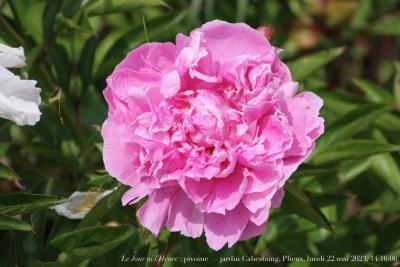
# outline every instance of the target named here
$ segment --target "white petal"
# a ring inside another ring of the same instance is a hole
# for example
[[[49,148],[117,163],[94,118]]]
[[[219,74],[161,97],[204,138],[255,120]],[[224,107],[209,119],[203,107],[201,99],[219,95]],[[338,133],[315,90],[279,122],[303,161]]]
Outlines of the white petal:
[[[14,48],[7,46],[3,44],[0,44],[0,66],[7,67],[5,68],[16,67],[22,67],[26,65],[25,60],[24,51],[22,47]]]
[[[65,217],[69,219],[83,219],[86,215],[96,203],[109,194],[114,190],[107,190],[101,193],[97,192],[82,192],[76,191],[69,197],[69,201],[65,203],[50,208],[55,210],[57,214]]]
[[[36,81],[30,80],[21,80],[19,76],[15,75],[3,67],[0,66],[0,117],[14,121],[17,125],[34,125],[39,121],[41,113],[38,107],[41,101],[40,95],[41,89],[36,87]]]

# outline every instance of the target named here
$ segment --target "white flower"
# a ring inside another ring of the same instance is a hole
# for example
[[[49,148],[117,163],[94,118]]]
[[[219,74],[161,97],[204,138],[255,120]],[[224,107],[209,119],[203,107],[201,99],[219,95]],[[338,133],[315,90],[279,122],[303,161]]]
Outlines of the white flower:
[[[69,219],[83,219],[85,216],[98,201],[113,192],[113,190],[107,190],[103,192],[82,192],[76,191],[69,197],[69,201],[62,204],[57,205],[51,208],[55,210],[57,214],[65,217]]]
[[[21,67],[25,65],[25,56],[22,48],[13,48],[0,44],[0,117],[14,121],[17,125],[34,125],[39,121],[41,113],[38,107],[41,101],[40,95],[41,89],[36,86],[37,81],[31,80],[23,80],[18,76],[9,71],[6,67]]]
[[[25,60],[24,51],[22,47],[14,48],[9,47],[3,44],[0,44],[0,66],[2,66],[7,68],[18,67],[22,67],[26,65]]]

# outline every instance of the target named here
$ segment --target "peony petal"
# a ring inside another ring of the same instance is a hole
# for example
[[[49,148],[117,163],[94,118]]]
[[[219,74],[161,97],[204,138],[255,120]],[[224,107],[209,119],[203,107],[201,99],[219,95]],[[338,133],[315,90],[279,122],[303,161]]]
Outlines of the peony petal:
[[[280,207],[285,193],[284,188],[279,188],[276,192],[271,200],[271,208],[276,208]]]
[[[264,207],[259,209],[254,213],[250,213],[249,218],[249,220],[258,226],[260,226],[262,225],[268,220],[270,207],[271,203],[269,201],[268,204]]]
[[[267,223],[261,224],[263,225],[258,226],[250,221],[249,221],[246,226],[242,233],[242,234],[239,240],[246,240],[256,236],[258,236],[264,232],[266,228]]]
[[[168,211],[170,207],[171,202],[177,191],[167,192],[163,189],[159,189],[154,191],[149,198],[144,204],[137,212],[137,215],[141,224],[149,230],[156,236],[158,235],[161,229],[165,226],[165,222],[168,216]]]
[[[177,194],[172,203],[168,214],[168,218],[166,222],[166,227],[171,231],[180,231],[183,235],[194,238],[201,236],[203,229],[205,215],[196,209],[194,204],[181,189]]]
[[[208,205],[204,208],[209,212],[213,212],[223,214],[225,214],[226,210],[231,210],[235,208],[239,204],[247,186],[247,178],[243,174],[243,168],[237,167],[234,172],[228,176],[220,179],[215,180],[214,184],[214,188],[210,196],[213,196],[208,200],[204,204]]]
[[[128,204],[131,205],[135,204],[150,193],[150,191],[146,185],[145,183],[138,183],[137,185],[125,192],[123,196],[122,197],[122,203],[124,206]]]
[[[234,57],[246,55],[253,56],[262,56],[268,54],[272,48],[268,41],[254,29],[243,23],[239,23],[233,24],[218,20],[214,20],[205,24],[200,28],[192,32],[191,36],[195,34],[198,31],[203,33],[203,42],[212,53],[213,59],[222,64]]]
[[[236,208],[230,211],[227,211],[225,215],[218,214],[214,213],[207,213],[206,220],[204,228],[207,243],[212,249],[217,250],[221,249],[227,242],[229,247],[231,247],[239,240],[248,221],[249,215],[247,209],[242,205],[238,205]]]
[[[124,143],[122,140],[122,133],[126,131],[126,127],[109,118],[104,123],[102,127],[102,136],[104,141],[103,152],[103,159],[105,167],[111,176],[117,178],[120,182],[129,185],[134,185],[134,180],[138,178],[138,175],[135,168],[139,163],[134,161],[138,161],[138,145],[131,143]]]
[[[181,84],[180,83],[180,78],[179,73],[175,70],[164,75],[161,80],[161,93],[162,93],[164,97],[168,98],[173,96],[179,92]]]

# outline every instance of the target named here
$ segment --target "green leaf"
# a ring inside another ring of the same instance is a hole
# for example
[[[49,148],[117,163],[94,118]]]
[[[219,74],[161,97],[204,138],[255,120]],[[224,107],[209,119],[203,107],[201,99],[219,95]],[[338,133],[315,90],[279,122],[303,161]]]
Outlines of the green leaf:
[[[0,257],[0,266],[9,267],[13,267],[15,266],[16,258],[16,238],[15,234],[17,234],[13,231],[7,231],[2,237],[0,244],[0,250],[3,256],[4,255],[8,255],[5,257]]]
[[[122,194],[128,189],[124,186],[119,186],[119,188],[99,201],[89,212],[84,218],[78,226],[78,229],[83,228],[94,225],[98,223],[99,223],[102,218],[115,204],[121,200]]]
[[[68,200],[63,198],[55,196],[47,195],[43,195],[24,193],[17,194],[13,194],[5,195],[0,196],[0,213],[13,216],[18,214],[20,215],[32,212],[41,209],[43,209],[66,202]]]
[[[348,200],[352,197],[339,194],[318,193],[316,192],[306,191],[305,189],[304,193],[308,196],[316,203],[318,203],[318,206],[321,208],[333,205],[338,203],[339,202],[343,202]]]
[[[400,35],[400,12],[399,12],[391,14],[387,15],[386,15],[375,22],[368,28],[368,31],[373,34],[382,35]]]
[[[83,90],[87,90],[87,88],[92,78],[93,69],[95,53],[100,41],[98,37],[94,36],[91,36],[86,42],[83,48],[80,56],[79,65],[79,72],[82,82],[82,86]]]
[[[339,56],[344,52],[345,48],[343,47],[336,47],[323,51],[304,56],[300,58],[293,61],[287,63],[288,66],[292,74],[293,80],[298,81],[303,81],[311,74],[315,71],[319,69],[330,62],[334,59]]]
[[[329,125],[328,124],[327,130],[318,141],[318,144],[312,156],[312,158],[316,157],[319,153],[319,151],[339,140],[351,137],[358,133],[367,127],[372,123],[380,116],[386,112],[390,111],[394,107],[389,105],[377,104],[366,104],[368,105],[363,105],[358,108],[351,111],[338,118],[336,121]]]
[[[330,231],[334,231],[330,223],[324,214],[320,210],[316,204],[303,192],[296,186],[290,182],[285,183],[285,191],[286,193],[283,202],[282,207],[283,209],[296,214],[301,217],[323,227]]]
[[[98,49],[98,53],[96,53],[95,64],[94,68],[96,71],[95,79],[99,79],[109,74],[114,69],[116,64],[118,64],[118,58],[125,57],[124,53],[130,49],[138,46],[146,41],[142,25],[138,25],[131,28],[117,36],[113,35],[110,35],[103,40]],[[148,38],[151,39],[157,37],[157,41],[166,36],[169,38],[174,38],[170,33],[174,31],[172,28],[178,25],[188,14],[188,9],[178,12],[172,12],[160,17],[158,17],[152,20],[146,21],[146,27],[148,31]]]
[[[10,144],[8,143],[1,143],[0,141],[0,158],[2,158],[5,154],[10,146]]]
[[[315,166],[307,164],[302,164],[299,169],[294,172],[291,176],[293,178],[298,178],[311,176],[315,176],[327,174],[331,174],[336,172],[336,169],[328,168],[322,168],[318,166]]]
[[[389,214],[395,213],[399,213],[400,211],[400,196],[390,201],[385,201],[381,203],[375,203],[371,205],[367,206],[363,208],[362,212],[364,215],[368,215],[371,213],[383,213],[381,212],[387,213],[391,213]]]
[[[376,175],[382,178],[396,193],[400,195],[400,171],[396,161],[395,160],[392,155],[388,154],[380,154],[382,155],[377,155],[372,157],[372,168]]]
[[[369,169],[371,165],[372,158],[371,157],[367,159],[358,159],[344,162],[340,165],[339,170],[338,176],[342,184],[344,184],[363,173]]]
[[[393,103],[393,99],[392,95],[383,88],[382,88],[375,84],[366,80],[357,79],[353,79],[353,83],[365,93],[367,98],[368,99],[373,102],[378,103],[384,103],[388,104]]]
[[[400,248],[400,220],[398,220],[394,222],[384,226],[382,230],[380,232],[378,236],[378,239],[376,243],[375,252],[378,255],[383,255],[387,254],[393,249],[395,249]]]
[[[136,1],[128,0],[90,0],[86,6],[87,15],[91,16],[95,16],[109,14],[114,13],[118,13],[132,10],[133,9],[154,6],[163,6],[167,7],[168,6],[164,1],[160,0],[134,0]]]
[[[32,230],[32,226],[26,222],[12,217],[1,214],[0,215],[0,230],[11,230],[26,231],[30,231]]]
[[[80,229],[60,235],[53,239],[50,243],[53,246],[63,251],[59,256],[57,262],[54,266],[74,266],[71,264],[77,264],[87,259],[93,258],[104,254],[117,246],[129,238],[134,234],[134,228],[129,225],[117,226],[119,227],[99,226],[91,227]]]
[[[397,104],[400,104],[400,62],[395,62],[395,71],[396,71],[394,80],[394,84],[393,88],[395,100]]]
[[[340,88],[339,90],[329,91],[325,89],[320,90],[316,90],[316,94],[320,96],[324,101],[324,109],[335,112],[335,118],[358,107],[360,105],[368,104],[368,102],[358,96],[353,95],[348,93],[343,89]]]
[[[78,31],[87,34],[91,34],[93,33],[93,29],[91,27],[89,23],[85,22],[83,26],[81,26],[79,22],[85,19],[83,13],[78,13],[71,19],[66,17],[61,14],[57,14],[56,19],[58,23],[70,29]]]
[[[16,181],[20,180],[19,176],[10,168],[5,165],[4,164],[0,162],[0,179],[4,179],[10,181]]]
[[[93,174],[89,176],[89,181],[86,183],[91,186],[104,188],[105,186],[110,188],[111,186],[112,185],[116,183],[116,180],[108,174]]]
[[[62,0],[55,0],[48,2],[43,13],[43,16],[42,21],[43,27],[44,41],[47,43],[51,43],[52,40],[54,35],[54,25],[56,20],[56,16],[59,11],[60,11],[62,4]]]
[[[68,54],[64,46],[57,44],[56,44],[51,47],[50,54],[56,73],[57,80],[60,86],[65,90],[69,88],[70,80],[71,80],[72,68],[71,64],[68,57]]]
[[[323,150],[319,151],[318,156],[313,157],[312,163],[319,165],[328,164],[355,158],[366,157],[377,154],[386,152],[399,151],[400,149],[400,145],[389,144],[374,140],[361,140],[352,139],[339,142],[337,142],[328,147]]]

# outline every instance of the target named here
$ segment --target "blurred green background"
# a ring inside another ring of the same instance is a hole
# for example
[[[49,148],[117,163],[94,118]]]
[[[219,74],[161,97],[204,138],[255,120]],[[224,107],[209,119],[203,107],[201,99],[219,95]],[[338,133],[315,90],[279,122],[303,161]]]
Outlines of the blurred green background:
[[[12,46],[24,46],[28,65],[17,72],[23,77],[36,80],[42,91],[41,120],[35,127],[20,127],[0,118],[0,194],[0,216],[0,266],[108,266],[163,265],[159,262],[137,263],[120,261],[122,255],[208,256],[208,266],[242,266],[245,262],[218,263],[221,256],[242,255],[266,256],[373,255],[397,255],[400,262],[400,112],[400,65],[396,62],[400,54],[400,0],[394,0],[219,0],[15,0],[0,0],[0,42]],[[121,187],[98,203],[82,221],[67,219],[46,208],[67,198],[72,192],[108,189],[119,185],[104,170],[101,153],[102,141],[99,130],[107,114],[107,107],[102,95],[106,78],[130,50],[149,40],[154,42],[173,41],[178,32],[188,34],[193,28],[214,19],[246,23],[255,28],[265,25],[271,32],[270,43],[283,49],[282,58],[289,66],[295,79],[301,83],[301,90],[314,91],[324,99],[325,105],[322,114],[326,121],[326,130],[311,158],[292,176],[282,208],[273,211],[266,231],[261,236],[215,252],[208,248],[204,238],[192,239],[164,231],[157,240],[137,224],[134,207],[121,207],[120,196],[126,188]],[[399,266],[399,261],[359,262],[360,258],[350,258],[346,266]],[[281,262],[277,266],[320,266],[331,263]],[[26,194],[22,194],[14,180],[23,179]],[[172,263],[165,262],[163,266],[182,266],[184,262]],[[205,266],[204,262],[192,262],[190,266]],[[268,266],[277,264],[264,262],[257,265]]]

